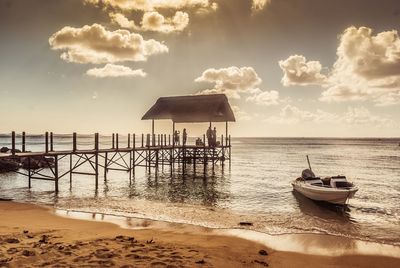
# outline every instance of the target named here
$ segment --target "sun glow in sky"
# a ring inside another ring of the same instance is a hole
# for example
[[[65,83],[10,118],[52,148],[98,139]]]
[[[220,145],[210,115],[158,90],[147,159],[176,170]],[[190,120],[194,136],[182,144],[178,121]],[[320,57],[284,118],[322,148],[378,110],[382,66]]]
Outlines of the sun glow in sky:
[[[1,105],[0,133],[6,133],[12,130],[39,133],[50,131],[61,133],[79,132],[83,133],[102,132],[138,133],[150,130],[150,123],[139,119],[160,96],[223,93],[227,95],[235,113],[237,122],[231,125],[232,136],[263,136],[392,137],[400,135],[400,14],[400,5],[398,0],[338,0],[332,1],[310,0],[70,0],[0,0],[0,83]],[[171,127],[167,121],[157,125],[159,131],[169,132]],[[201,133],[202,124],[194,130]]]

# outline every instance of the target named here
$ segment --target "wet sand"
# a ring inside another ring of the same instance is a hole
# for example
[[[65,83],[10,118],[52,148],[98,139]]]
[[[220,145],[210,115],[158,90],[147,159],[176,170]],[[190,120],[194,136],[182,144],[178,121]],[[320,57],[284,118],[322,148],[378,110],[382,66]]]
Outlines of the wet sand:
[[[392,256],[381,256],[380,252],[371,250],[365,255],[353,250],[342,249],[339,254],[333,250],[331,255],[329,250],[313,254],[309,251],[302,252],[284,251],[286,243],[289,250],[291,241],[277,236],[273,240],[281,241],[279,250],[267,246],[262,237],[243,236],[237,232],[215,231],[211,229],[177,224],[170,225],[141,223],[132,225],[132,229],[122,228],[116,224],[96,221],[74,219],[55,215],[54,209],[30,204],[25,204],[6,201],[0,201],[0,267],[146,267],[297,267],[301,266],[314,267],[400,267],[400,260],[394,247]],[[318,240],[320,244],[333,243],[331,249],[340,244],[341,238],[332,239],[327,236],[320,236]],[[303,237],[303,241],[308,240]]]

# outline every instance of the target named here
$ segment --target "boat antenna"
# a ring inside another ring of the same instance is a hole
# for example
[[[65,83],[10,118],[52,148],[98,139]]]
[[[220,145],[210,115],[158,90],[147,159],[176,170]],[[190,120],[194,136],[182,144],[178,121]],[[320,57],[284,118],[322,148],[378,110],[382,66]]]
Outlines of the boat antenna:
[[[312,171],[311,165],[310,164],[309,157],[310,156],[306,155],[308,164],[310,171]]]

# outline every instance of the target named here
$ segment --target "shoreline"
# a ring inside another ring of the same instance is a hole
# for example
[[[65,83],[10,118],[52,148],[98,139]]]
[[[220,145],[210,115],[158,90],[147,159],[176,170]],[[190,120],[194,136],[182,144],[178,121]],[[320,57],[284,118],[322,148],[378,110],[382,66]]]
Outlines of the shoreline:
[[[391,256],[382,256],[382,253],[388,255],[388,245],[366,242],[362,242],[344,238],[325,235],[291,235],[287,237],[280,235],[273,236],[268,242],[260,233],[235,229],[227,230],[215,230],[203,227],[176,223],[164,223],[157,221],[144,220],[131,218],[131,228],[127,229],[106,220],[100,221],[95,216],[93,220],[76,219],[70,216],[66,217],[57,214],[57,210],[51,207],[5,201],[0,201],[0,236],[2,240],[15,237],[22,243],[7,244],[7,249],[0,251],[0,261],[8,261],[11,267],[43,261],[41,257],[52,258],[44,253],[39,255],[38,251],[43,245],[37,245],[38,236],[48,235],[53,242],[48,250],[57,252],[55,262],[72,266],[91,262],[107,266],[130,264],[137,266],[148,266],[153,265],[163,267],[167,265],[213,267],[239,267],[243,266],[260,267],[267,265],[274,267],[293,267],[303,265],[319,267],[323,262],[332,267],[373,267],[377,265],[388,267],[398,267],[400,263],[400,247],[392,246],[392,252]],[[121,235],[129,237],[133,236],[137,242],[134,246],[142,245],[136,253],[132,253],[128,241],[115,238]],[[67,245],[76,245],[77,249],[68,248],[67,255],[63,254]],[[20,250],[13,254],[7,252],[12,252],[16,245],[20,246]],[[23,232],[24,230],[35,237],[29,239]],[[269,256],[260,255],[260,250],[265,250]],[[32,251],[35,256],[24,256]],[[126,257],[131,254],[135,254],[133,258]],[[80,247],[77,242],[86,244]],[[101,255],[99,249],[105,250]],[[102,258],[105,254],[110,258]],[[111,216],[102,215],[107,218]],[[57,244],[56,248],[52,247]]]
[[[189,231],[198,230],[203,231],[206,229],[210,233],[218,235],[238,237],[258,243],[274,250],[324,256],[327,254],[334,256],[339,256],[350,251],[354,254],[367,255],[376,255],[390,257],[400,258],[400,246],[377,242],[346,237],[338,235],[321,233],[296,233],[270,234],[259,231],[237,227],[238,228],[214,228],[195,224],[174,222],[162,220],[156,220],[147,218],[131,217],[121,215],[73,210],[54,208],[54,214],[62,217],[80,220],[87,220],[101,222],[113,223],[124,229],[140,230],[147,229],[184,229]],[[320,240],[328,240],[332,242],[325,244],[320,244]],[[335,246],[340,245],[342,250],[332,247],[333,243]],[[285,244],[275,241],[285,241]],[[315,243],[319,244],[316,247]]]

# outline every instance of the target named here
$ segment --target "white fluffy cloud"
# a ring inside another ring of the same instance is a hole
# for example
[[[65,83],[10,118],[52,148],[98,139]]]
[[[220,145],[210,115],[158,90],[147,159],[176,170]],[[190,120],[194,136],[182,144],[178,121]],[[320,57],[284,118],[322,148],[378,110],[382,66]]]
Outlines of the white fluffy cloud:
[[[86,74],[90,76],[97,77],[97,78],[114,77],[146,77],[147,74],[141,69],[134,70],[126,66],[121,65],[107,64],[104,67],[100,68],[94,68],[87,70]]]
[[[256,12],[264,9],[271,1],[272,0],[252,0],[252,11]]]
[[[398,126],[400,125],[393,120],[385,117],[374,115],[367,109],[364,107],[349,107],[345,113],[339,114],[334,114],[318,109],[314,112],[303,110],[295,106],[288,104],[282,108],[278,115],[271,116],[266,118],[265,121],[269,123],[280,124],[295,124],[308,122],[317,123],[342,124],[353,125],[370,125],[376,127],[389,127]]]
[[[208,9],[213,10],[217,4],[208,0],[85,0],[83,1],[90,4],[99,5],[103,5],[107,7],[117,8],[123,10],[153,11],[157,9],[173,9],[178,10],[190,8],[203,9]]]
[[[135,22],[130,20],[120,13],[110,13],[110,18],[111,16],[113,22],[117,23],[121,27],[139,31],[150,31],[166,33],[176,32],[180,32],[184,30],[188,26],[189,22],[189,16],[187,12],[177,11],[173,17],[169,18],[164,17],[163,15],[156,11],[151,11],[149,12],[145,12],[141,22],[141,26],[137,26]]]
[[[88,24],[81,28],[65,27],[52,35],[49,39],[49,43],[52,49],[57,50],[66,50],[61,54],[61,58],[69,62],[82,63],[92,63],[96,64],[129,61],[146,61],[149,56],[168,52],[168,47],[160,42],[152,39],[144,40],[140,34],[134,33],[124,30],[109,31],[99,24],[94,24],[90,26]]]
[[[197,82],[202,82],[215,83],[214,88],[201,91],[200,94],[204,94],[221,93],[225,94],[230,97],[238,99],[240,98],[240,94],[245,92],[250,93],[260,90],[258,88],[262,81],[261,79],[252,67],[242,67],[230,66],[232,67],[217,69],[211,68],[204,71],[202,75],[194,80]]]
[[[337,52],[337,60],[334,65],[329,78],[329,83],[326,90],[322,95],[321,100],[328,101],[365,100],[371,100],[380,106],[389,105],[400,103],[400,98],[398,97],[400,93],[400,39],[396,30],[383,32],[373,35],[372,29],[365,27],[350,27],[344,31],[340,38],[340,43]]]
[[[301,55],[294,55],[284,60],[279,61],[279,67],[283,70],[284,74],[281,82],[285,86],[299,85],[303,86],[310,85],[320,85],[324,83],[326,79],[325,75],[321,74],[322,66],[319,61],[307,61],[305,57]]]
[[[263,82],[256,72],[253,67],[242,67],[230,66],[232,67],[217,69],[211,68],[204,71],[202,75],[194,80],[197,82],[203,82],[214,83],[214,88],[202,90],[196,94],[226,94],[229,98],[236,99],[240,99],[243,94],[248,95],[247,100],[256,102],[257,104],[268,105],[274,105],[278,103],[279,99],[279,93],[276,91],[262,91],[258,86]]]
[[[320,100],[329,102],[336,101],[372,101],[378,106],[400,104],[400,39],[396,30],[382,32],[374,35],[372,29],[365,27],[348,27],[340,37],[339,44],[337,51],[337,59],[327,77],[320,74],[321,66],[320,62],[307,62],[303,56],[291,56],[287,60],[279,62],[284,73],[282,81],[284,85],[305,85],[321,83],[325,90],[321,95]]]

